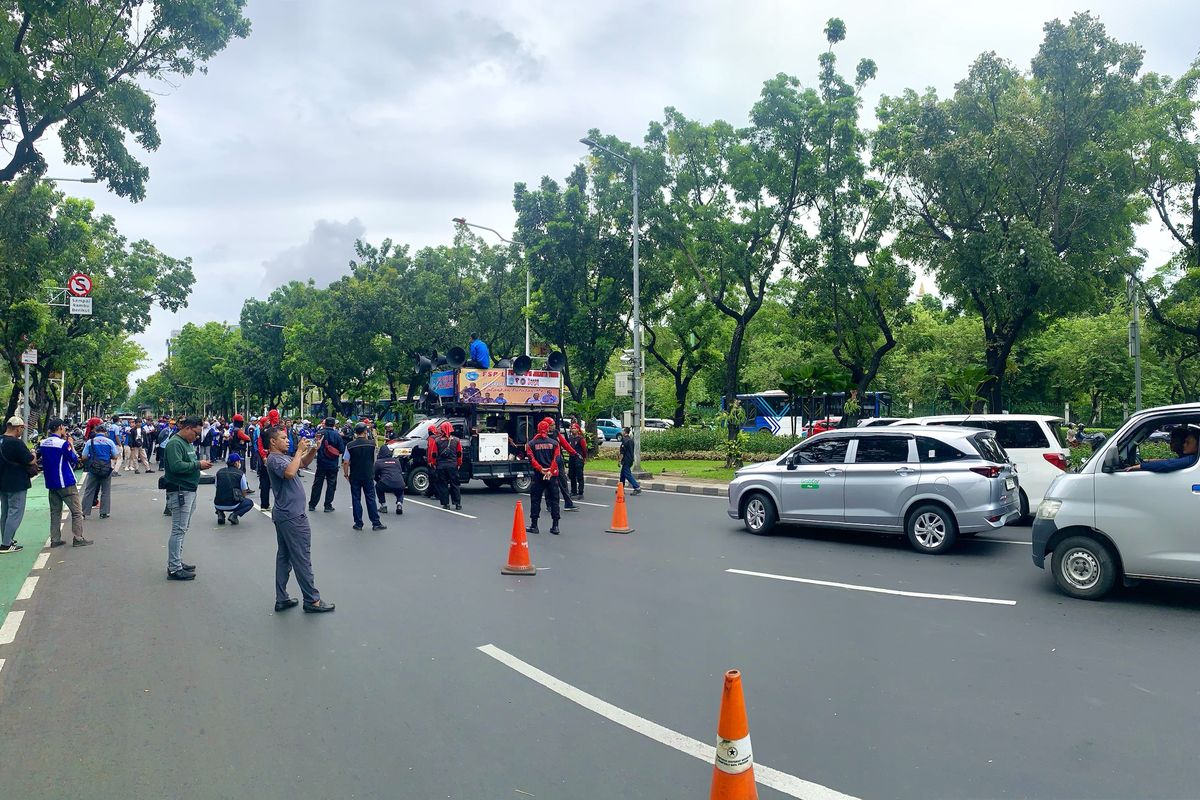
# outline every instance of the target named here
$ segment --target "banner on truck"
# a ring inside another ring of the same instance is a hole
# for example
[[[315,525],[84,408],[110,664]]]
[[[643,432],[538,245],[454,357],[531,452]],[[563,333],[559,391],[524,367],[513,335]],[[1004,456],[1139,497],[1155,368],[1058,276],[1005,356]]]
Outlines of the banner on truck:
[[[508,370],[506,377],[506,385],[514,387],[550,388],[557,389],[561,388],[561,373],[550,371],[530,371],[523,375],[518,375]]]
[[[458,372],[458,397],[460,402],[484,405],[550,406],[559,405],[561,392],[556,378],[555,385],[548,386],[538,385],[510,385],[509,381],[510,377],[519,378],[528,376],[513,376],[509,370],[499,369],[474,369],[464,368]],[[544,373],[538,380],[545,378]]]
[[[454,375],[455,377],[455,370],[445,370],[432,373],[429,380],[429,389],[439,397],[453,397],[455,390]]]

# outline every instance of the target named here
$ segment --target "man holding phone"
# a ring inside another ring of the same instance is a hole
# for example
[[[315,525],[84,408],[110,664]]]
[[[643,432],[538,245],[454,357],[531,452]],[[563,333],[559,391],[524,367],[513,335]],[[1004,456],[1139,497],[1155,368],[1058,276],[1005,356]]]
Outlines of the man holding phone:
[[[306,502],[304,487],[298,472],[311,463],[324,444],[324,431],[313,439],[299,438],[294,455],[288,457],[289,439],[284,427],[267,428],[269,451],[266,464],[275,498],[271,513],[277,532],[276,593],[275,611],[279,612],[296,606],[299,601],[289,596],[286,589],[293,569],[304,600],[303,608],[306,613],[322,613],[334,611],[335,605],[322,600],[315,585],[311,561],[311,530],[305,510]]]

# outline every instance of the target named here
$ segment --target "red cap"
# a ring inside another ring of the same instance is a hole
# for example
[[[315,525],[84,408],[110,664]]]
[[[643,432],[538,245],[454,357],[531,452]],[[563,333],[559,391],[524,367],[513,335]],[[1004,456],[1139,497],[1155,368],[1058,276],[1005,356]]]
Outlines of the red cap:
[[[236,422],[242,422],[244,421],[244,417],[240,414],[235,414],[233,417],[233,421]]]
[[[537,428],[539,434],[547,434],[550,429],[552,425],[552,421],[547,418],[539,422]]]
[[[452,423],[446,421],[441,424],[441,431],[446,434],[449,435],[453,434],[454,428]]]

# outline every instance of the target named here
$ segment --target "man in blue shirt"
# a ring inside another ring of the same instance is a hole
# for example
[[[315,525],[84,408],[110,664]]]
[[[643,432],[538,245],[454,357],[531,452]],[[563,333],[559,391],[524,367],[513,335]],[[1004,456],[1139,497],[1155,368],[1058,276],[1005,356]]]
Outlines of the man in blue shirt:
[[[49,436],[41,441],[38,449],[49,499],[50,547],[58,547],[65,544],[61,536],[62,520],[62,508],[65,502],[70,511],[73,543],[76,547],[90,545],[94,541],[84,538],[84,516],[74,470],[78,460],[68,436],[66,423],[60,419],[52,419],[48,425]]]
[[[110,516],[111,504],[111,479],[118,457],[119,447],[105,432],[102,427],[98,427],[93,433],[92,438],[85,444],[82,454],[82,460],[86,462],[87,476],[84,487],[83,512],[85,518],[89,517],[98,495],[100,499],[100,518],[105,519]]]
[[[1124,471],[1144,471],[1158,473],[1167,473],[1188,468],[1197,463],[1198,444],[1200,444],[1200,427],[1194,425],[1178,426],[1172,433],[1172,449],[1178,453],[1177,458],[1148,460],[1129,467]]]
[[[477,333],[471,333],[468,355],[469,361],[475,362],[479,368],[486,369],[490,368],[491,363],[490,354],[487,344],[482,341]]]

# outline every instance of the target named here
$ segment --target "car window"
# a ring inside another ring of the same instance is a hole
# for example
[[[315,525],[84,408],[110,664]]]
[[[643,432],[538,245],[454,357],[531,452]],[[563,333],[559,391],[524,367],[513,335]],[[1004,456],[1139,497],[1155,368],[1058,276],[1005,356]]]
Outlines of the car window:
[[[987,427],[996,431],[998,443],[1005,449],[1022,448],[1043,449],[1054,446],[1047,438],[1040,424],[1035,421],[995,421],[988,423]]]
[[[821,464],[844,463],[848,449],[849,439],[841,437],[837,438],[828,438],[807,443],[797,450],[797,462],[805,464]]]
[[[966,454],[952,445],[932,437],[918,436],[917,441],[917,446],[919,461],[923,463],[941,463],[948,462],[963,458]]]
[[[996,437],[984,435],[974,435],[971,439],[972,444],[979,453],[986,459],[994,463],[1007,463],[1009,460],[1007,454],[1001,446]]]
[[[866,436],[857,438],[858,444],[854,463],[884,464],[899,463],[907,463],[909,459],[909,438],[900,436]]]

